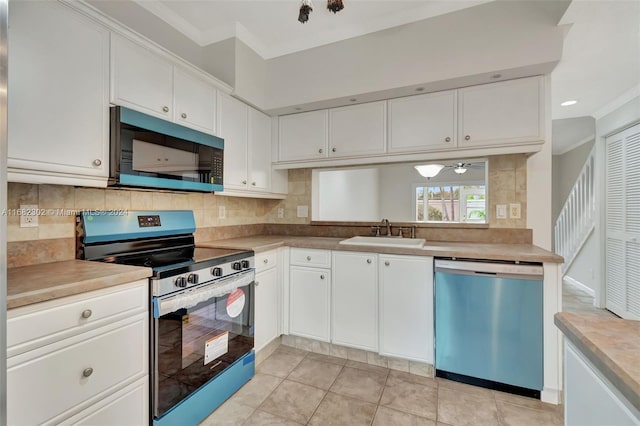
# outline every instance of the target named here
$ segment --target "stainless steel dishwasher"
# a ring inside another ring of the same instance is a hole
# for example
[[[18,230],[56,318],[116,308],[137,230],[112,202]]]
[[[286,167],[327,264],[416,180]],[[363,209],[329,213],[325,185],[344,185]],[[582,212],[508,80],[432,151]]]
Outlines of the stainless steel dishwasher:
[[[500,262],[435,259],[435,364],[436,376],[532,397],[539,398],[543,385],[543,267],[539,264],[523,264]]]

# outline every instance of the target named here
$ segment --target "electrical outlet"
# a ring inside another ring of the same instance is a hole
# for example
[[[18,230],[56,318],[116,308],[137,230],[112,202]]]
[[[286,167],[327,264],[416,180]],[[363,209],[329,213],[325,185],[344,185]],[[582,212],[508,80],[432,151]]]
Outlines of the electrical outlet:
[[[38,227],[38,214],[37,216],[38,209],[38,205],[20,205],[20,227]]]
[[[301,205],[297,206],[297,217],[300,218],[307,218],[308,216],[308,206],[306,205]]]
[[[500,204],[496,205],[496,218],[499,219],[506,219],[507,217],[507,206],[504,204]]]
[[[220,205],[218,209],[218,218],[221,219],[225,219],[226,217],[226,208],[224,205]]]
[[[281,219],[284,218],[284,208],[281,207],[277,209],[277,218]]]
[[[512,219],[520,219],[521,217],[521,207],[520,203],[511,203],[509,206],[509,217]]]

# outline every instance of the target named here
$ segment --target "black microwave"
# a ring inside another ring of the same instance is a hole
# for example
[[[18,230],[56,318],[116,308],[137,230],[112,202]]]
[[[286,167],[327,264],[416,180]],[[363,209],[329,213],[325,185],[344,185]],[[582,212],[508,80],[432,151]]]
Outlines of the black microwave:
[[[223,190],[223,155],[224,143],[223,139],[120,106],[112,106],[110,110],[110,169],[109,186],[140,187],[184,191],[212,192]]]

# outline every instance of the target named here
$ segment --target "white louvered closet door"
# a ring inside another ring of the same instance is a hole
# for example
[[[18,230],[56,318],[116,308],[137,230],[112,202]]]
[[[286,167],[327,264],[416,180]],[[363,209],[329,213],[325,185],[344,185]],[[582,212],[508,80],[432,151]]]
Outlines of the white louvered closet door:
[[[621,317],[631,319],[640,319],[640,123],[622,132],[606,138],[606,238],[606,307]]]

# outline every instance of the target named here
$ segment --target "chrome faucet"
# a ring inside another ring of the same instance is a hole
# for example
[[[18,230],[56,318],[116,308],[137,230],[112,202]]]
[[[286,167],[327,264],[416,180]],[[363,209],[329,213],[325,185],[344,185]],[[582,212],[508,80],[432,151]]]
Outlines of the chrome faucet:
[[[385,226],[386,226],[386,236],[392,236],[391,231],[391,225],[389,220],[385,218],[380,222]]]

